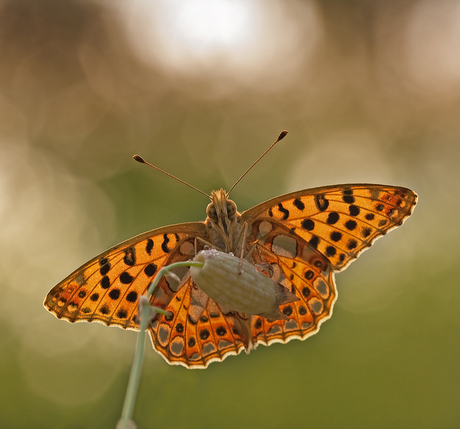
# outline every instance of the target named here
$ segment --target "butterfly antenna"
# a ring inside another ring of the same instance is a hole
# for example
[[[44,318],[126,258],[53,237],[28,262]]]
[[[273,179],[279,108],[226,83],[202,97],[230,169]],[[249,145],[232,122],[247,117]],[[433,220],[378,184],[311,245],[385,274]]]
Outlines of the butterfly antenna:
[[[265,152],[247,169],[239,178],[230,189],[227,193],[226,197],[228,197],[230,193],[235,187],[251,169],[269,152],[273,147],[287,135],[288,131],[284,130],[280,133],[280,134],[275,142],[271,144]]]
[[[169,173],[161,169],[146,161],[140,156],[136,154],[137,155],[133,155],[133,159],[138,162],[149,166],[166,175],[193,189],[211,199],[211,197],[199,189],[188,183]]]

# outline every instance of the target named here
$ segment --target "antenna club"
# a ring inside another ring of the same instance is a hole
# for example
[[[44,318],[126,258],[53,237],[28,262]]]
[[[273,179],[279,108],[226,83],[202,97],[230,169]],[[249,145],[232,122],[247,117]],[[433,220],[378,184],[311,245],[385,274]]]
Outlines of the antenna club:
[[[277,140],[279,141],[283,139],[288,133],[288,131],[287,130],[283,130],[280,134]]]
[[[144,164],[146,163],[144,159],[140,156],[136,154],[131,157],[136,161],[140,163],[144,163]]]

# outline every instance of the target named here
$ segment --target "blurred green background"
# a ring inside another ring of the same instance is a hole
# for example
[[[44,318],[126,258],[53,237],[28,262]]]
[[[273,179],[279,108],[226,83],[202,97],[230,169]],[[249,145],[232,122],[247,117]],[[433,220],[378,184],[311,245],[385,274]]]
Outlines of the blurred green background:
[[[281,193],[322,185],[352,182],[372,182],[412,187],[420,196],[414,216],[337,277],[339,296],[332,319],[323,325],[319,334],[305,341],[259,348],[254,352],[215,363],[203,371],[170,366],[148,346],[135,417],[139,428],[277,428],[281,427],[362,428],[460,428],[459,264],[460,94],[460,1],[324,1],[188,0],[150,1],[0,0],[0,182],[1,256],[0,428],[114,428],[119,417],[137,334],[96,324],[72,324],[57,320],[41,306],[48,291],[78,266],[112,245],[144,231],[169,224],[204,219],[207,198],[170,179],[131,160],[134,153],[207,192],[220,187],[228,188],[285,128],[290,133],[231,193],[241,211]]]

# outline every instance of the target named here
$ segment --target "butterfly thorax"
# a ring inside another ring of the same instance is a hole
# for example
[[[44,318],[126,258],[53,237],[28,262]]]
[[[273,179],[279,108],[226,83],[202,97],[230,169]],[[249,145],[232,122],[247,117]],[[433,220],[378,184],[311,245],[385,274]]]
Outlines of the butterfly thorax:
[[[208,241],[217,248],[227,252],[236,252],[238,249],[238,241],[240,234],[241,226],[239,222],[240,215],[237,210],[237,206],[232,200],[228,199],[226,191],[221,190],[211,192],[211,201],[206,210],[207,218],[205,222],[208,228]]]

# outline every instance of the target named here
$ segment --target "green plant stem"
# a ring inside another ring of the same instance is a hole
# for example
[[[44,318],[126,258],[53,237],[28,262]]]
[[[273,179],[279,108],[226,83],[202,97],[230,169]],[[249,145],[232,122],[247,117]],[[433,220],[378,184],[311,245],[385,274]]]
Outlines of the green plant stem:
[[[154,280],[150,285],[146,294],[140,297],[139,303],[140,330],[137,342],[134,359],[132,366],[125,398],[122,411],[121,417],[117,425],[117,429],[130,429],[136,427],[134,421],[132,420],[140,378],[145,346],[146,329],[153,318],[158,313],[159,313],[167,316],[168,312],[159,308],[151,306],[149,298],[156,288],[162,276],[166,275],[173,269],[177,267],[190,266],[202,267],[204,263],[193,261],[184,261],[171,264],[162,268],[158,273]]]

